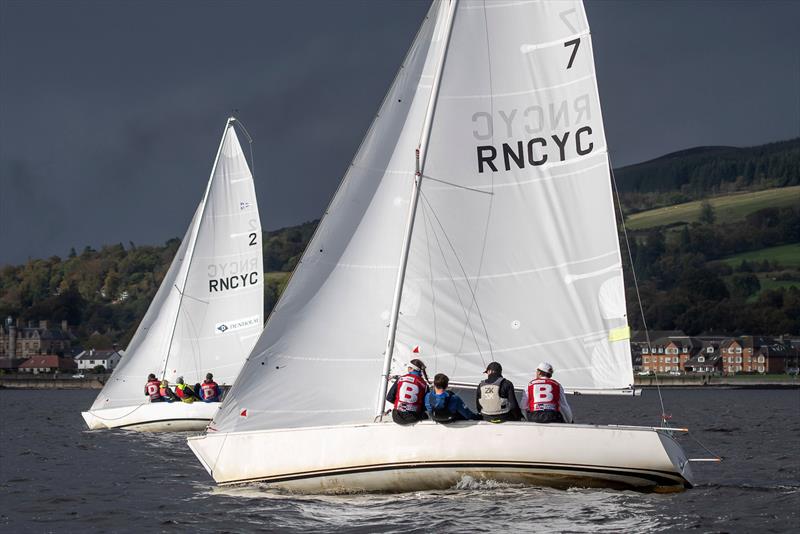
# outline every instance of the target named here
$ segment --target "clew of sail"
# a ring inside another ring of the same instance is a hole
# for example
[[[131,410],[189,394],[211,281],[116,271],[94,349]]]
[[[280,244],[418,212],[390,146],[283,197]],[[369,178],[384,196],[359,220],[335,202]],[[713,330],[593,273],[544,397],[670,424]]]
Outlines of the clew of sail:
[[[468,2],[459,2],[444,65],[409,252],[396,339],[395,369],[405,361],[404,348],[420,344],[430,370],[447,373],[454,383],[477,383],[489,361],[501,361],[505,375],[519,386],[528,383],[539,361],[548,360],[556,367],[559,380],[569,390],[625,389],[633,383],[619,242],[617,236],[606,145],[593,62],[591,38],[582,2]]]
[[[138,405],[145,401],[143,385],[149,372],[173,382],[179,374],[189,383],[201,382],[207,372],[213,372],[218,383],[232,383],[259,334],[263,323],[263,276],[260,221],[252,177],[231,119],[227,123],[205,194],[157,293],[135,333],[124,356],[92,406],[92,410]]]

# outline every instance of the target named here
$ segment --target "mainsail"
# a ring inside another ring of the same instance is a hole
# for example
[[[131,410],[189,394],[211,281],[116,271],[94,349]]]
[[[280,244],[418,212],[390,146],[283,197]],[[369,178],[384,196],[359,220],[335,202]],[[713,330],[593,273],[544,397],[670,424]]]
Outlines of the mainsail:
[[[351,166],[246,365],[211,427],[222,432],[327,425],[373,420],[386,358],[394,358],[396,368],[409,358],[410,347],[419,345],[430,369],[447,373],[454,382],[476,383],[489,360],[502,361],[507,376],[522,385],[542,358],[553,362],[566,388],[593,391],[623,389],[632,383],[620,255],[616,232],[605,141],[586,17],[581,2],[434,2]],[[393,335],[394,302],[398,301],[395,342],[388,355],[384,349]],[[419,169],[419,196],[412,187]],[[409,238],[408,255],[400,253]]]
[[[263,277],[260,221],[252,176],[237,136],[233,119],[228,119],[206,191],[165,277],[155,297],[132,339],[122,360],[92,406],[92,410],[138,405],[145,401],[143,385],[149,372],[173,382],[178,375],[191,384],[201,381],[207,372],[213,372],[216,381],[222,384],[232,384],[263,325]]]

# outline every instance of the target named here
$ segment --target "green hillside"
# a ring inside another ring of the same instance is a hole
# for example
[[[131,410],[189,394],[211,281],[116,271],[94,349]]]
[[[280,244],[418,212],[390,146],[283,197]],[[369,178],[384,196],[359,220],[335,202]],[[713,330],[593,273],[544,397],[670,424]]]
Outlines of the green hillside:
[[[717,222],[732,222],[744,219],[748,215],[764,208],[773,207],[788,207],[800,205],[800,186],[790,186],[792,187],[774,188],[761,191],[738,193],[713,197],[707,199],[714,209]],[[660,226],[667,226],[679,223],[690,223],[698,221],[701,211],[702,202],[698,200],[636,213],[626,219],[626,226],[632,230],[640,230]]]
[[[669,154],[653,160],[615,170],[616,180],[622,193],[679,191],[693,199],[702,198],[710,193],[744,189],[754,185],[762,187],[781,187],[800,184],[800,138],[746,148],[730,147],[699,147]]]
[[[780,267],[785,267],[800,268],[800,243],[765,248],[758,250],[747,252],[724,258],[721,261],[732,267],[737,267],[744,261],[753,263],[766,261],[778,263]]]

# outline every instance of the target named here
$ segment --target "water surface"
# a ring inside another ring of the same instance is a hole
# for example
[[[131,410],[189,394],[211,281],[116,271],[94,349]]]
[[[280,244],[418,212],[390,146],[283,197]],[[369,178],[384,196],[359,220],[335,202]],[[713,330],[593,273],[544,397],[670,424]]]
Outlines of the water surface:
[[[177,532],[278,532],[337,531],[360,532],[503,531],[634,532],[694,530],[701,532],[787,532],[800,530],[800,390],[740,390],[664,390],[665,409],[673,415],[672,424],[692,428],[692,435],[726,459],[722,464],[693,464],[698,487],[678,494],[644,494],[633,492],[574,488],[567,491],[466,481],[451,490],[390,495],[300,496],[273,491],[258,485],[218,489],[185,444],[186,434],[144,434],[127,431],[86,431],[79,412],[91,405],[97,391],[0,391],[2,418],[0,445],[0,526],[5,532],[140,531]],[[658,424],[660,409],[656,391],[646,390],[641,398],[603,397],[576,397],[571,399],[578,423]],[[710,456],[691,437],[681,440],[690,457]]]

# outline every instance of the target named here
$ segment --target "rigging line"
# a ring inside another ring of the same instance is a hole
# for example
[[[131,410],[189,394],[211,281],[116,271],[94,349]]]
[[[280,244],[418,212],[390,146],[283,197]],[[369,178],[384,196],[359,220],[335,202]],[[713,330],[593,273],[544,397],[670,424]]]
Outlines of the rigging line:
[[[608,164],[614,193],[617,203],[619,211],[621,224],[625,241],[637,298],[637,300],[644,328],[649,353],[652,354],[652,347],[642,302],[639,286],[632,255],[624,216],[617,184],[609,151],[608,156]],[[669,426],[666,415],[664,403],[657,371],[654,374],[657,391],[661,408],[661,420],[662,426]]]
[[[720,461],[724,461],[722,457],[711,450],[705,445],[697,438],[695,437],[693,433],[687,431],[687,435],[692,439],[706,451]]]
[[[173,284],[175,288],[181,296],[204,304],[210,304],[210,301],[203,300],[186,294],[175,284]]]
[[[441,179],[435,178],[429,175],[423,174],[423,176],[425,179],[433,181],[447,185],[461,189],[484,194],[491,196],[495,194],[491,191],[487,191],[458,184]]]
[[[482,242],[482,247],[477,270],[474,292],[472,296],[472,301],[470,305],[470,314],[471,314],[473,303],[477,309],[483,325],[491,358],[494,362],[494,357],[492,343],[479,309],[477,303],[476,297],[482,271],[486,250],[489,226],[493,210],[495,177],[493,172],[491,175],[491,196],[486,217]],[[486,0],[483,1],[484,26],[486,41],[489,89],[492,96],[494,94],[493,85],[491,57],[491,48],[490,44],[486,6]],[[490,99],[490,112],[494,117],[494,95]],[[492,130],[492,143],[494,146],[494,130]]]
[[[458,360],[457,356],[461,353],[463,346],[464,339],[467,329],[469,329],[481,360],[485,362],[481,349],[471,325],[468,320],[468,316],[465,309],[460,293],[453,277],[442,246],[437,234],[434,229],[433,234],[440,252],[442,256],[442,260],[446,268],[457,298],[465,317],[465,326],[463,332],[462,330],[460,345],[456,351],[452,353],[454,365],[452,372],[454,374],[458,367]],[[423,196],[423,201],[427,203],[427,199]],[[426,207],[423,204],[423,213]],[[429,209],[433,212],[432,208],[428,205]]]
[[[198,378],[201,376],[200,370],[201,360],[200,341],[199,330],[196,326],[189,311],[184,308],[181,308],[188,325],[195,334],[190,338],[189,343],[191,350],[195,373]],[[195,384],[186,384],[192,386]]]
[[[434,286],[432,260],[432,256],[430,252],[430,239],[428,231],[430,223],[425,210],[422,210],[423,220],[423,226],[425,233],[429,272],[431,276],[430,287],[432,298],[433,329],[434,333],[433,347],[432,345],[434,359],[434,368],[438,370],[438,353],[436,349],[438,342],[438,332],[436,306],[436,293]]]
[[[234,117],[234,124],[238,124],[241,129],[245,135],[247,139],[249,144],[250,158],[250,171],[252,176],[255,177],[254,153],[253,152],[253,140],[248,131],[242,122],[238,117]]]
[[[466,272],[457,252],[440,220],[424,192],[420,188],[420,193],[425,203],[429,208],[432,214],[451,250],[463,275],[466,277]],[[481,322],[485,336],[491,352],[491,343],[486,325],[480,307],[477,303],[477,299],[476,294],[471,284],[467,281],[467,286],[469,289],[475,306],[476,312]],[[466,314],[466,322],[471,332],[483,364],[486,365],[486,362],[484,358],[473,329],[469,320],[469,314]],[[464,306],[458,291],[456,291],[463,311]],[[437,238],[437,243],[439,243],[438,236],[434,234]]]
[[[90,409],[89,411],[93,416],[105,421],[113,421],[122,419],[131,415],[144,405],[150,403],[141,403],[133,408],[131,411],[125,414],[118,417],[104,417],[97,415]]]

